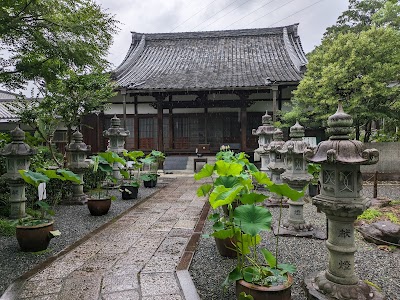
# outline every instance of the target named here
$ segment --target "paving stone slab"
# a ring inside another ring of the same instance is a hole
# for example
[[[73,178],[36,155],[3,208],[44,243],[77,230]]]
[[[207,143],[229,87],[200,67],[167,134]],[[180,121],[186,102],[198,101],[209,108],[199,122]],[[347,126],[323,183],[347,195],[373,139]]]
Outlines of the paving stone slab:
[[[29,281],[38,281],[47,280],[55,278],[59,278],[58,279],[67,277],[73,272],[77,270],[83,266],[86,260],[71,262],[67,260],[63,259],[64,260],[57,261],[53,263],[45,269],[39,272],[30,278]]]
[[[138,278],[137,274],[121,275],[114,275],[111,273],[109,274],[105,274],[103,278],[102,283],[101,293],[104,294],[129,290],[136,290],[138,287]]]
[[[166,272],[174,272],[180,260],[180,256],[153,256],[145,265],[141,272],[142,274],[145,273]]]
[[[188,241],[188,238],[176,237],[167,237],[162,243],[157,250],[155,255],[158,256],[181,256]]]
[[[140,282],[142,294],[143,297],[148,296],[174,295],[180,294],[180,289],[174,274],[173,272],[169,273],[145,273],[140,275]]]
[[[109,294],[106,294],[102,295],[101,300],[140,300],[139,292],[135,290],[130,290],[132,291],[127,291],[117,292]]]
[[[75,271],[66,279],[59,295],[59,299],[78,300],[98,300],[100,293],[101,283],[102,277],[100,273],[95,272],[91,272]]]
[[[80,270],[88,272],[104,272],[110,269],[116,262],[119,258],[120,258],[121,254],[117,254],[111,253],[113,254],[97,254],[85,262],[79,269]]]
[[[58,294],[52,294],[48,295],[42,296],[37,296],[29,298],[23,298],[23,300],[55,300],[59,299],[58,296]]]
[[[182,219],[184,220],[180,220],[172,227],[175,228],[190,229],[194,229],[195,226],[197,222],[197,218],[196,220],[192,220]]]
[[[153,296],[147,297],[143,297],[142,300],[183,300],[183,299],[180,295],[176,294],[171,294],[169,295]],[[188,298],[187,300],[189,300]],[[191,298],[190,300],[192,300]]]
[[[193,232],[194,231],[190,229],[178,228],[174,228],[168,233],[168,237],[179,237],[190,238]]]
[[[45,295],[57,293],[61,290],[62,284],[62,280],[60,279],[47,279],[49,280],[41,281],[28,281],[25,283],[19,296],[19,298],[23,299],[28,298],[36,298],[41,296],[45,296]]]

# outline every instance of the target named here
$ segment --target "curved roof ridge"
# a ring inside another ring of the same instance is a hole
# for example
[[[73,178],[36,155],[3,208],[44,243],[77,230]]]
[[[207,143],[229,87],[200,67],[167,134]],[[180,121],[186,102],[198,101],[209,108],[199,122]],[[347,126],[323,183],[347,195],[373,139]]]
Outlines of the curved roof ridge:
[[[293,37],[291,34],[290,38],[286,28],[283,28],[283,38],[285,46],[286,49],[292,62],[295,67],[299,72],[303,72],[304,70],[303,69],[305,64],[303,58],[299,53],[298,45],[294,42]],[[301,52],[305,52],[302,50],[301,48]]]
[[[113,72],[118,76],[123,76],[126,70],[134,64],[143,52],[145,48],[145,42],[146,38],[143,34],[139,43],[135,42],[133,35],[132,38],[132,42],[127,54],[122,62]]]
[[[298,23],[295,24],[278,27],[261,28],[239,29],[231,30],[209,31],[180,32],[164,33],[144,33],[132,32],[132,40],[139,40],[145,35],[147,40],[162,40],[169,39],[167,40],[178,39],[188,39],[209,38],[216,37],[214,38],[224,37],[253,36],[271,34],[282,34],[282,29],[286,28],[288,32],[294,32],[297,36],[297,31]]]

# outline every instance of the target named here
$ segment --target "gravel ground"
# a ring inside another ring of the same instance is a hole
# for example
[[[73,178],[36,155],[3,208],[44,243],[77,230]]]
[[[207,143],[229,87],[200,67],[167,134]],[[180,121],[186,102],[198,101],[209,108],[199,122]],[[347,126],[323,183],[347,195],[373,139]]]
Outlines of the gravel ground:
[[[1,257],[0,262],[0,295],[4,293],[8,286],[17,278],[23,274],[48,258],[55,255],[67,247],[85,236],[97,228],[116,217],[131,207],[145,198],[155,193],[168,183],[169,178],[159,179],[156,188],[148,188],[140,187],[137,199],[131,200],[121,200],[121,193],[114,189],[112,193],[117,196],[117,200],[112,202],[110,210],[107,215],[101,216],[91,216],[88,209],[85,205],[69,206],[57,206],[55,210],[56,211],[54,228],[61,231],[62,235],[51,241],[48,249],[42,253],[25,253],[20,251],[17,240],[14,236],[8,237],[0,236],[0,253]]]
[[[225,300],[236,299],[233,285],[224,293],[221,285],[229,271],[235,266],[236,260],[221,257],[218,253],[213,238],[201,238],[189,270],[201,299],[208,300]],[[361,236],[357,231],[356,236],[356,243],[358,250],[355,255],[356,263],[356,273],[361,279],[370,281],[381,287],[388,300],[400,300],[400,249],[393,252],[386,252],[378,249],[376,245],[367,243],[362,240]],[[305,276],[326,269],[328,260],[325,241],[305,238],[285,237],[279,237],[280,261],[296,265],[298,270],[294,275],[294,283],[292,287],[292,300],[302,300],[306,299],[305,293],[301,285]],[[304,209],[304,218],[325,231],[326,219],[324,213],[317,213],[316,208],[307,202]],[[379,185],[378,196],[400,200],[400,185]],[[275,248],[273,233],[269,232],[263,235],[263,246],[271,250]],[[366,197],[372,197],[372,185],[365,185],[363,191]],[[211,225],[208,221],[204,229],[204,233],[211,233]],[[271,208],[273,216],[278,216],[278,208]],[[288,209],[284,209],[284,218]]]

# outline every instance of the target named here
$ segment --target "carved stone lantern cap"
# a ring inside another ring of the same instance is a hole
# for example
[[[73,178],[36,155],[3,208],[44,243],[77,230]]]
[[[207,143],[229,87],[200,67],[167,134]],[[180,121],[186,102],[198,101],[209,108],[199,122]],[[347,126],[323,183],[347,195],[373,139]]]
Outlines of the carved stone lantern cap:
[[[86,145],[83,141],[83,137],[82,133],[77,130],[77,131],[73,133],[72,137],[73,141],[68,145],[66,151],[71,151],[88,152],[91,150],[91,146],[90,145]]]
[[[128,131],[121,127],[121,121],[115,114],[114,116],[111,120],[111,127],[103,132],[103,136],[105,137],[116,136],[120,136],[125,137],[129,135],[131,133]]]
[[[275,128],[272,124],[271,121],[272,117],[269,115],[267,111],[266,112],[264,116],[262,116],[262,125],[257,128],[257,130],[253,129],[252,134],[255,135],[267,135],[271,136],[274,134]]]
[[[277,150],[281,148],[285,143],[285,141],[283,141],[283,133],[281,129],[277,128],[274,132],[273,137],[273,141],[266,147],[264,147],[267,152],[277,152]]]
[[[290,129],[290,134],[288,135],[292,138],[303,138],[305,135],[305,130],[303,126],[299,124],[300,123],[296,120],[295,126],[294,124]]]
[[[0,155],[7,156],[30,156],[35,154],[36,150],[31,148],[28,144],[24,143],[25,137],[25,132],[17,126],[14,130],[10,131],[10,134],[12,142],[4,146],[4,148],[0,150]]]
[[[366,149],[364,144],[360,141],[350,139],[348,135],[352,130],[352,125],[353,121],[350,115],[346,114],[343,110],[341,102],[339,101],[337,112],[328,118],[328,130],[332,135],[329,140],[319,143],[314,151],[308,151],[305,155],[308,161],[316,163],[328,163],[332,164],[336,163],[343,164],[374,164],[378,162],[379,158],[379,152],[375,149]]]

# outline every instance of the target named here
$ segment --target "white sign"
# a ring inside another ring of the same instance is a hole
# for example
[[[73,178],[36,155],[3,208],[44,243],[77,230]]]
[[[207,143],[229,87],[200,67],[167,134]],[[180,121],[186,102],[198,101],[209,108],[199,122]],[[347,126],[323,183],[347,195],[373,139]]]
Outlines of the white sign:
[[[38,187],[38,195],[39,201],[46,199],[46,183],[40,183]]]

